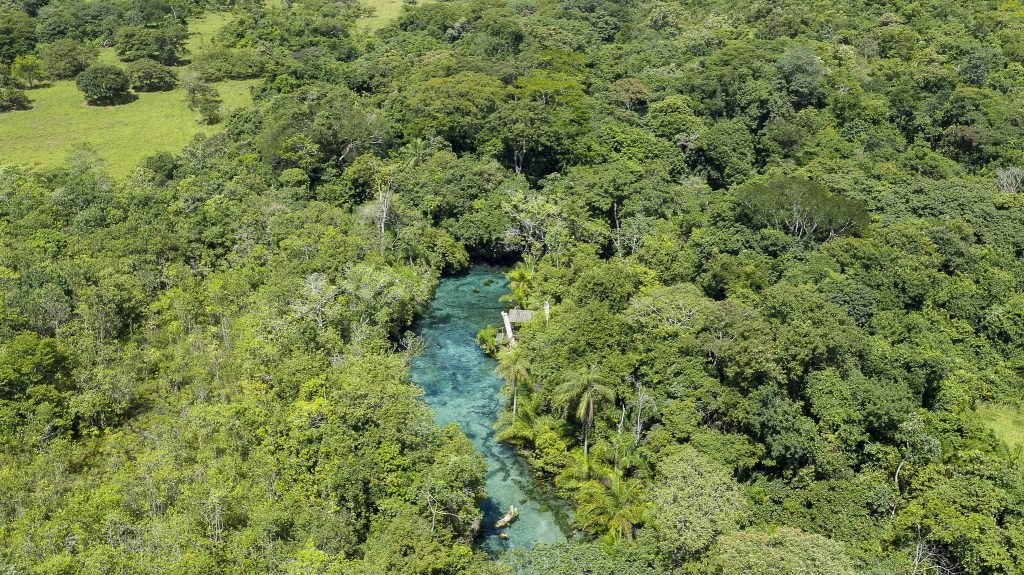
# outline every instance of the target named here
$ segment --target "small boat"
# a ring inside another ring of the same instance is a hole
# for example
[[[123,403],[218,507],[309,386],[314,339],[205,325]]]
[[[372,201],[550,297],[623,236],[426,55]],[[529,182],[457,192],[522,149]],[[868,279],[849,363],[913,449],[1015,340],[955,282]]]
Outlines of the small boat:
[[[505,532],[503,531],[499,533],[499,537],[503,540],[507,540],[508,538],[508,534]]]
[[[512,505],[510,505],[508,512],[499,520],[495,524],[495,529],[501,529],[511,524],[518,515],[518,510]]]

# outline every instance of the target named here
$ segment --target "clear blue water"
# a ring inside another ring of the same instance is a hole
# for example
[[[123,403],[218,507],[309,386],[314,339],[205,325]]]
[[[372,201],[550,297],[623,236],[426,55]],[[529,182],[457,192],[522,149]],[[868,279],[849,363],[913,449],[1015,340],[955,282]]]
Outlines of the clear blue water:
[[[413,361],[412,379],[426,391],[425,400],[433,410],[440,425],[456,422],[487,461],[486,487],[489,498],[482,503],[484,518],[478,543],[480,548],[495,556],[515,548],[528,548],[538,543],[565,541],[565,536],[556,516],[557,502],[532,478],[528,463],[508,446],[495,441],[493,425],[505,400],[499,393],[504,383],[495,373],[496,362],[484,354],[475,343],[476,332],[487,326],[501,324],[500,312],[508,307],[498,300],[507,290],[506,279],[497,268],[477,266],[466,275],[442,279],[431,307],[417,322],[416,331],[425,341],[425,350]],[[520,509],[518,519],[505,529],[507,539],[502,539],[492,525],[508,510],[510,504]]]

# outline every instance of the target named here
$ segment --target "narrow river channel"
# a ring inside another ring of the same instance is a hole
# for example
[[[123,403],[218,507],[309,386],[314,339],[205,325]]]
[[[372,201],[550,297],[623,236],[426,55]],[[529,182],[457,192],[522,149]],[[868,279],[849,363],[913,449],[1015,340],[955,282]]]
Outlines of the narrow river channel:
[[[456,422],[487,461],[486,489],[489,497],[482,505],[484,517],[479,547],[494,556],[513,548],[528,548],[538,543],[565,541],[565,536],[550,505],[553,500],[535,484],[526,461],[515,454],[513,449],[495,440],[493,426],[505,398],[498,394],[504,383],[495,373],[496,362],[484,354],[475,344],[475,335],[482,328],[500,323],[500,311],[508,308],[498,299],[507,292],[506,280],[497,268],[478,266],[465,275],[442,279],[431,308],[416,324],[416,331],[425,341],[425,350],[413,362],[412,379],[426,390],[425,400],[433,410],[440,425]],[[505,530],[506,540],[492,527],[511,504],[519,508],[519,518]]]

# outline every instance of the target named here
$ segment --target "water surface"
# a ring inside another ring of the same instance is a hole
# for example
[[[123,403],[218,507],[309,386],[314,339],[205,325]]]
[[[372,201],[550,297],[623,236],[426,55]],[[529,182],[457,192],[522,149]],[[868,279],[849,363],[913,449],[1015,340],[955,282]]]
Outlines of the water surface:
[[[479,543],[481,548],[493,555],[515,548],[527,548],[537,543],[565,541],[565,536],[550,505],[556,503],[533,479],[527,462],[511,448],[494,440],[493,425],[505,399],[499,393],[504,383],[495,373],[496,362],[484,354],[475,344],[476,333],[485,326],[501,324],[500,312],[508,307],[498,300],[507,290],[506,280],[497,268],[474,267],[467,275],[442,279],[430,310],[416,323],[416,331],[425,341],[425,350],[413,362],[412,379],[426,390],[425,400],[433,410],[440,425],[456,422],[487,461],[486,487],[489,498],[482,505],[484,516]],[[511,504],[519,509],[519,518],[504,530],[509,538],[503,540],[493,526]]]

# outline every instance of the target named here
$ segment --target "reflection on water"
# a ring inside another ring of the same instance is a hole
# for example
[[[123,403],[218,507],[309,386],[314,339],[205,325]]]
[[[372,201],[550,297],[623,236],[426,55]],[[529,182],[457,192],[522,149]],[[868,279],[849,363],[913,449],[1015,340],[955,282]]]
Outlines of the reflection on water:
[[[483,327],[500,324],[500,311],[507,308],[498,300],[507,290],[505,278],[496,268],[474,267],[467,275],[442,279],[430,310],[417,322],[416,331],[425,340],[424,352],[413,361],[412,379],[426,390],[425,400],[433,410],[440,425],[456,422],[487,461],[486,489],[489,497],[482,505],[484,516],[480,547],[493,555],[515,548],[527,548],[539,543],[565,541],[565,536],[552,509],[553,499],[541,490],[532,477],[527,462],[515,454],[513,449],[494,440],[493,425],[505,398],[498,394],[504,382],[494,373],[495,361],[484,354],[475,344],[475,335]],[[508,539],[502,539],[492,525],[514,504],[519,510],[519,518],[505,529]]]

